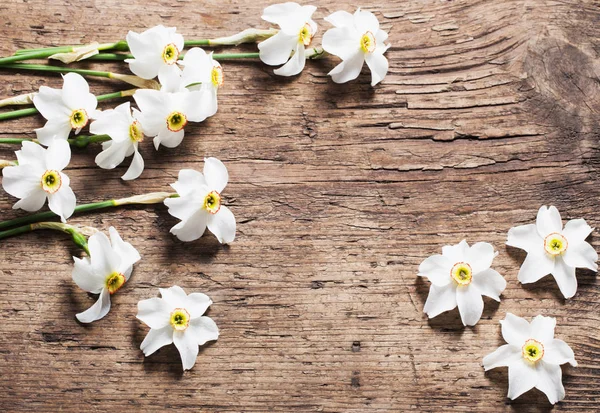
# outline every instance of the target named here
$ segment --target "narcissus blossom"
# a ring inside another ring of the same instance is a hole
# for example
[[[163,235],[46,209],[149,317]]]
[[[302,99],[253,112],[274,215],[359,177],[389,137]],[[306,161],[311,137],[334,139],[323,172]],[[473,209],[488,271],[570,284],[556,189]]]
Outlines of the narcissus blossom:
[[[81,75],[74,73],[69,73],[63,76],[63,89],[58,89],[42,86],[37,94],[32,98],[36,108],[47,121],[44,127],[34,130],[40,143],[47,146],[55,139],[66,140],[73,129],[77,135],[97,114],[97,98],[89,92],[89,85]]]
[[[170,229],[175,236],[182,241],[191,241],[200,238],[207,227],[217,238],[222,243],[230,243],[235,239],[236,225],[234,216],[230,210],[222,204],[221,193],[228,181],[228,171],[221,161],[215,158],[205,158],[205,165],[202,173],[189,169],[184,169],[179,172],[178,181],[171,185],[178,192],[179,198],[167,198],[164,202],[169,208],[169,213],[182,221]]]
[[[432,283],[428,297],[423,310],[431,319],[444,312],[458,307],[463,324],[472,326],[476,324],[481,317],[484,305],[482,294],[499,302],[501,293],[506,287],[506,281],[498,272],[490,268],[493,260],[497,254],[491,244],[482,242],[477,243],[470,247],[465,240],[453,246],[443,246],[441,255],[433,255],[423,261],[419,267],[419,276],[427,277]]]
[[[534,387],[545,393],[550,403],[554,404],[565,397],[565,392],[562,382],[562,371],[560,365],[567,363],[577,367],[573,351],[563,340],[554,339],[554,331],[556,324],[556,319],[539,315],[529,322],[522,318],[507,312],[505,319],[500,321],[502,328],[502,336],[507,343],[482,359],[485,371],[498,367],[508,366],[509,386],[507,397],[513,400]]]
[[[317,25],[311,18],[317,7],[309,5],[302,6],[294,2],[285,3],[272,5],[265,8],[262,17],[266,21],[280,26],[280,30],[277,34],[258,44],[260,59],[270,66],[285,64],[273,72],[282,76],[292,76],[301,72],[305,65],[305,48],[311,44],[313,38],[317,31]]]
[[[379,22],[373,13],[358,9],[353,15],[345,11],[337,11],[324,19],[336,27],[328,30],[323,37],[323,49],[327,52],[341,58],[342,62],[329,72],[334,82],[343,83],[357,78],[360,73],[365,60],[370,70],[372,78],[371,85],[374,86],[384,78],[388,70],[388,62],[384,54],[391,45],[383,43],[387,40],[388,34],[379,28]]]
[[[208,341],[217,340],[219,335],[218,327],[212,319],[203,315],[212,303],[209,297],[201,293],[192,293],[187,295],[181,287],[174,286],[167,289],[159,289],[162,298],[150,298],[139,302],[137,318],[149,326],[150,330],[140,347],[146,357],[152,354],[162,347],[174,343],[180,354],[182,360],[183,370],[189,370],[194,366],[199,350],[199,346],[203,345]]]
[[[79,287],[88,292],[99,295],[98,301],[87,310],[76,315],[77,319],[83,323],[89,323],[101,319],[109,312],[111,305],[110,296],[118,291],[130,277],[134,264],[141,259],[137,250],[129,243],[123,241],[115,228],[109,227],[110,240],[101,232],[97,232],[89,237],[88,246],[90,257],[81,258],[73,257],[75,263],[72,275],[73,280]]]
[[[204,99],[200,104],[204,106],[207,116],[213,116],[217,111],[217,95],[218,89],[224,84],[224,77],[223,70],[220,64],[212,58],[212,51],[209,55],[202,48],[191,48],[185,55],[182,64],[183,64],[182,81],[183,85],[191,90],[205,90]]]
[[[3,168],[2,172],[3,176],[2,185],[6,192],[20,199],[13,207],[22,209],[31,212],[39,210],[44,204],[47,198],[50,210],[61,217],[62,223],[71,216],[76,204],[76,198],[70,186],[70,178],[61,171],[70,163],[71,151],[69,144],[66,140],[54,140],[46,149],[36,143],[24,141],[21,150],[15,152],[18,161],[18,165]]]
[[[111,137],[111,141],[105,142],[102,145],[103,151],[98,154],[95,160],[97,165],[104,169],[112,169],[122,163],[125,157],[133,155],[133,159],[129,168],[126,173],[122,176],[122,179],[129,180],[135,179],[140,176],[144,168],[144,161],[138,150],[139,143],[143,141],[144,135],[143,130],[140,123],[137,119],[139,112],[137,109],[133,109],[133,116],[129,101],[125,102],[114,109],[106,110],[100,113],[97,119],[90,126],[90,133],[98,135],[107,135]]]
[[[182,35],[176,33],[176,28],[158,25],[139,34],[130,30],[125,39],[134,58],[125,60],[129,65],[131,71],[136,75],[144,79],[153,79],[162,72],[166,72],[174,70],[178,70],[177,65],[179,55],[183,49],[184,45],[184,40]]]
[[[506,244],[527,251],[527,256],[520,269],[518,276],[519,281],[524,284],[535,282],[547,275],[552,274],[565,298],[570,298],[575,294],[577,289],[576,268],[587,268],[593,271],[598,271],[597,263],[598,255],[594,248],[585,240],[593,230],[584,219],[574,219],[567,222],[563,228],[561,216],[556,207],[552,206],[548,207],[542,206],[538,211],[536,223],[514,227],[509,230]]]
[[[178,146],[182,141],[184,136],[184,129],[188,122],[202,122],[208,115],[208,110],[199,102],[203,102],[205,90],[193,91],[186,90],[174,93],[147,89],[138,89],[133,96],[142,113],[135,114],[145,135],[154,137],[153,141],[156,149],[161,145],[171,148]]]

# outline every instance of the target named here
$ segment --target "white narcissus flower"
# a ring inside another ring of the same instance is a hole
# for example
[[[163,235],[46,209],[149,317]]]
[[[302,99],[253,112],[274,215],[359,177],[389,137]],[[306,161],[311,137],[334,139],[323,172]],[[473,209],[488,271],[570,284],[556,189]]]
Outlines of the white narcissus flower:
[[[229,209],[221,203],[221,192],[225,187],[228,181],[228,171],[221,161],[215,158],[205,158],[205,165],[202,173],[189,169],[184,169],[179,172],[178,181],[171,185],[178,192],[179,198],[167,198],[164,202],[169,208],[169,213],[182,221],[177,224],[169,231],[182,241],[192,241],[201,237],[207,227],[217,238],[222,243],[230,243],[235,239],[236,226],[235,217]]]
[[[139,34],[130,30],[126,37],[127,44],[134,58],[125,60],[129,65],[131,71],[136,75],[144,79],[152,79],[161,73],[178,70],[177,65],[180,53],[184,46],[184,40],[182,35],[176,33],[176,28],[159,25]]]
[[[44,86],[40,87],[39,92],[34,96],[33,101],[36,108],[47,121],[44,127],[35,130],[39,142],[46,146],[56,139],[66,140],[73,129],[77,135],[90,121],[96,117],[97,98],[89,92],[89,85],[81,75],[74,73],[68,73],[62,77],[64,81],[62,89],[56,89]]]
[[[264,9],[262,18],[268,22],[279,25],[280,29],[277,34],[258,44],[260,60],[269,65],[284,65],[273,72],[282,76],[292,76],[301,72],[305,65],[305,48],[311,44],[313,38],[317,31],[317,24],[310,18],[317,7],[309,5],[303,7],[293,1],[269,6]]]
[[[563,229],[562,221],[559,211],[553,206],[548,207],[542,206],[538,211],[536,223],[514,227],[509,230],[506,244],[527,251],[527,256],[520,269],[518,276],[519,281],[524,284],[535,282],[547,275],[552,274],[561,292],[565,298],[570,298],[575,294],[577,289],[576,268],[587,268],[593,271],[598,271],[597,263],[598,255],[594,248],[585,240],[593,230],[584,219],[575,219],[568,221]]]
[[[183,85],[191,90],[206,90],[203,102],[199,102],[200,105],[204,106],[207,116],[213,116],[217,111],[217,95],[218,89],[224,84],[224,77],[222,67],[217,61],[212,58],[212,52],[208,55],[202,48],[191,48],[185,55],[182,63],[183,67],[182,79]]]
[[[122,176],[122,180],[130,180],[138,178],[144,169],[144,161],[138,150],[139,143],[143,141],[144,135],[143,130],[137,118],[140,112],[133,108],[133,116],[129,101],[125,102],[114,109],[102,111],[95,121],[90,124],[90,133],[97,135],[107,135],[111,137],[111,141],[105,142],[102,145],[103,151],[98,154],[95,160],[98,166],[104,169],[112,169],[122,163],[125,157],[133,155],[133,159],[129,168],[126,173]]]
[[[20,199],[13,207],[22,209],[31,212],[39,210],[44,204],[47,198],[50,210],[59,215],[63,223],[73,214],[76,204],[76,198],[70,186],[70,178],[61,171],[70,163],[71,152],[69,144],[66,140],[54,140],[46,149],[36,143],[24,141],[21,150],[15,152],[18,161],[18,165],[3,168],[2,172],[3,176],[2,185],[6,192]]]
[[[444,312],[458,307],[463,324],[472,326],[476,324],[481,317],[484,305],[482,294],[499,302],[501,293],[506,287],[506,281],[498,272],[490,268],[493,260],[497,254],[491,244],[482,242],[470,246],[464,239],[459,244],[442,247],[442,255],[433,255],[424,260],[419,267],[419,276],[427,277],[432,284],[424,309],[430,319]]]
[[[99,295],[98,301],[87,310],[76,315],[77,319],[83,323],[89,323],[101,319],[109,312],[111,305],[110,296],[118,291],[130,277],[134,264],[141,259],[138,252],[130,243],[124,242],[114,227],[109,227],[110,240],[101,232],[97,232],[89,237],[88,246],[90,257],[81,258],[73,257],[75,263],[72,275],[73,280],[79,287],[88,292]]]
[[[334,82],[339,83],[344,83],[357,78],[360,73],[365,60],[371,72],[372,80],[370,85],[374,86],[384,78],[388,70],[388,61],[383,55],[391,45],[385,44],[388,34],[379,28],[379,22],[373,13],[358,9],[353,15],[345,11],[337,11],[324,19],[336,27],[328,30],[323,37],[323,49],[327,52],[341,58],[342,62],[329,72]]]
[[[539,315],[529,322],[522,318],[507,312],[505,319],[500,321],[502,328],[502,336],[507,343],[482,359],[485,371],[498,367],[508,366],[509,386],[507,397],[513,400],[534,387],[545,393],[550,403],[554,404],[565,397],[565,391],[562,382],[562,371],[560,365],[566,363],[577,366],[573,351],[567,343],[559,339],[554,339],[554,331],[556,324],[556,319]]]
[[[217,340],[219,335],[218,327],[212,319],[203,315],[212,303],[209,297],[201,293],[192,293],[187,295],[181,287],[174,286],[167,289],[159,289],[162,298],[150,298],[139,302],[137,318],[149,326],[150,330],[140,347],[146,357],[152,354],[162,347],[174,343],[180,354],[182,360],[183,370],[190,370],[194,365],[199,351],[199,347],[209,341]]]
[[[178,146],[182,141],[184,136],[184,128],[188,122],[200,122],[206,119],[208,113],[201,103],[204,99],[204,91],[184,91],[173,93],[148,89],[138,89],[133,96],[141,112],[136,116],[141,125],[145,135],[154,137],[153,141],[156,149],[161,145],[171,148]]]

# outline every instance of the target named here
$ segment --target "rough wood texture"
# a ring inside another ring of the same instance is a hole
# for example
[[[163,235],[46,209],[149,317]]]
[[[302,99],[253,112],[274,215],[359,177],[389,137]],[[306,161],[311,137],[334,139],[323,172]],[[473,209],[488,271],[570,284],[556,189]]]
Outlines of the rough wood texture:
[[[565,302],[551,277],[531,286],[521,286],[515,278],[525,253],[504,246],[509,227],[533,221],[540,204],[555,204],[566,219],[583,217],[599,228],[599,61],[600,9],[596,1],[424,0],[373,2],[352,5],[339,1],[316,1],[320,37],[328,25],[321,18],[338,9],[353,10],[357,6],[374,11],[390,35],[390,72],[384,83],[372,90],[366,70],[357,81],[337,86],[325,75],[339,61],[333,57],[310,63],[300,76],[290,79],[275,77],[271,69],[257,62],[224,63],[226,82],[221,92],[218,115],[189,129],[181,147],[155,151],[148,139],[142,147],[147,169],[139,180],[128,183],[119,180],[127,165],[108,172],[93,166],[98,146],[75,152],[68,172],[80,203],[167,189],[182,167],[201,169],[203,156],[217,156],[227,164],[232,179],[224,194],[238,221],[237,241],[225,249],[209,234],[196,242],[181,244],[168,231],[176,223],[163,206],[131,208],[74,217],[71,222],[106,229],[113,224],[143,255],[130,282],[115,297],[108,317],[87,327],[73,317],[95,301],[71,282],[72,255],[80,253],[59,233],[35,233],[2,242],[0,252],[0,411],[163,411],[167,410],[235,412],[290,411],[348,412],[417,410],[426,411],[550,411],[545,396],[535,389],[513,402],[507,399],[507,369],[484,373],[480,360],[503,342],[498,321],[509,311],[528,318],[540,314],[558,318],[557,335],[571,343],[580,366],[563,368],[566,398],[555,411],[597,411],[600,407],[599,282],[596,273],[578,270],[579,290],[574,298]],[[260,13],[269,2],[202,1],[157,2],[100,0],[90,3],[32,0],[7,0],[0,5],[0,54],[8,55],[18,48],[115,40],[160,23],[175,26],[188,38],[227,35],[250,26],[261,27]],[[462,239],[491,242],[501,252],[494,264],[509,282],[500,305],[486,300],[484,316],[475,328],[463,328],[456,310],[429,321],[421,311],[430,285],[416,276],[421,260]],[[214,302],[209,312],[221,329],[220,340],[203,348],[194,369],[182,375],[178,354],[172,345],[145,360],[138,346],[148,330],[135,318],[137,301],[157,295],[157,288],[175,284],[210,295]],[[3,97],[35,91],[42,85],[61,86],[60,77],[2,71],[0,89]],[[0,124],[2,135],[30,135],[43,119],[32,117]],[[0,202],[3,220],[24,214],[10,209],[15,199],[2,192]],[[93,93],[120,90],[121,86],[106,80],[91,80]],[[15,147],[3,146],[0,158],[10,158]],[[116,71],[127,72],[126,66],[108,65]],[[598,249],[598,234],[590,240]]]

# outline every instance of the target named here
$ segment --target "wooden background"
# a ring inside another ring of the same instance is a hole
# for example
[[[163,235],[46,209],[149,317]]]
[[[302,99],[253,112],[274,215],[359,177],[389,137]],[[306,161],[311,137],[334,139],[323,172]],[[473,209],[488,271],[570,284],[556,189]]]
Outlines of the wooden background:
[[[71,281],[72,255],[80,254],[61,233],[35,233],[1,242],[0,256],[0,411],[149,411],[282,412],[501,411],[550,411],[546,397],[535,389],[514,401],[507,399],[507,369],[483,372],[481,359],[502,343],[499,322],[508,311],[529,318],[541,314],[558,318],[556,333],[573,347],[580,367],[563,367],[566,398],[553,410],[579,412],[600,410],[599,328],[600,292],[596,273],[578,270],[579,292],[566,302],[551,277],[524,287],[516,280],[524,252],[504,246],[509,227],[533,221],[540,205],[556,205],[565,219],[585,217],[592,226],[600,227],[599,144],[600,7],[597,1],[424,0],[368,1],[362,4],[314,0],[319,31],[315,45],[329,25],[321,19],[338,8],[353,11],[357,5],[374,12],[390,35],[390,71],[383,84],[371,89],[366,69],[356,82],[336,86],[326,74],[339,60],[333,57],[310,63],[298,78],[279,78],[261,62],[224,62],[225,80],[216,117],[187,128],[185,141],[178,148],[154,150],[148,138],[141,147],[147,166],[141,178],[130,183],[119,180],[128,163],[110,172],[93,165],[98,146],[75,151],[68,172],[79,203],[167,189],[181,168],[203,168],[203,156],[217,156],[229,167],[230,183],[223,193],[238,222],[237,240],[224,248],[209,234],[194,243],[181,243],[168,233],[175,222],[164,206],[134,207],[73,217],[70,222],[106,230],[112,224],[143,254],[131,280],[113,299],[110,315],[91,325],[79,325],[74,316],[95,301]],[[0,5],[0,55],[12,54],[17,48],[118,40],[130,29],[140,31],[160,23],[175,27],[188,39],[227,35],[251,26],[267,28],[259,18],[268,1],[239,2],[227,0],[145,2],[6,0]],[[476,328],[463,328],[456,310],[428,321],[422,310],[430,284],[416,276],[421,260],[462,239],[490,242],[501,252],[493,264],[509,282],[500,304],[487,300],[483,316]],[[209,312],[222,331],[218,341],[203,348],[193,370],[182,374],[178,353],[172,345],[145,359],[139,347],[148,329],[135,318],[137,301],[158,295],[158,288],[174,285],[206,293],[215,301]],[[36,91],[42,85],[61,87],[60,76],[1,71],[0,92],[3,97]],[[41,116],[0,123],[1,136],[33,136],[32,130],[44,124]],[[99,94],[128,88],[109,80],[90,80],[92,92]],[[2,191],[0,198],[2,220],[25,214],[10,209],[16,200]],[[126,65],[85,64],[80,67],[106,67],[127,74]],[[14,145],[0,147],[0,158],[13,158]],[[596,232],[589,241],[598,249],[600,238]]]

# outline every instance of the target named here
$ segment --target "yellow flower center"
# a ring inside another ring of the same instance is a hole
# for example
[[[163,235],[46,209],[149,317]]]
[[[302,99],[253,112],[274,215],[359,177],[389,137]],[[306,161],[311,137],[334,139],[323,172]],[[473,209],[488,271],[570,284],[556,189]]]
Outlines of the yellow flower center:
[[[472,271],[471,267],[468,263],[460,262],[454,265],[451,270],[451,278],[460,286],[465,286],[471,283],[472,279]]]
[[[173,132],[177,132],[181,130],[185,127],[187,123],[187,119],[185,115],[180,112],[175,111],[168,115],[166,120],[168,129]]]
[[[366,33],[362,35],[360,42],[360,45],[363,52],[367,53],[371,53],[375,50],[376,46],[376,41],[374,35],[369,31],[366,32]]]
[[[111,295],[118,291],[124,284],[126,280],[125,281],[125,276],[123,274],[116,272],[112,272],[106,279],[105,283],[106,287]]]
[[[525,343],[522,348],[522,354],[525,359],[531,362],[536,362],[542,358],[544,354],[544,346],[539,341],[532,339],[528,339]]]
[[[204,200],[203,207],[205,209],[210,213],[212,214],[216,214],[219,210],[221,205],[221,198],[220,194],[216,191],[212,191],[208,194],[207,194]]]
[[[72,111],[70,118],[70,123],[72,128],[75,129],[81,129],[86,126],[89,120],[87,113],[84,109],[77,109]]]
[[[41,185],[43,190],[48,193],[52,194],[56,192],[60,189],[61,185],[61,177],[58,171],[52,170],[47,170],[43,175],[41,179]]]
[[[178,331],[182,331],[186,330],[189,325],[190,315],[186,309],[182,308],[177,308],[171,312],[170,319],[170,323],[173,328]]]
[[[171,44],[166,45],[163,51],[162,56],[164,62],[169,65],[176,63],[179,57],[179,51],[175,45],[175,44],[171,43]]]
[[[218,64],[213,67],[213,68],[211,72],[211,80],[214,86],[216,87],[220,87],[224,83],[224,79],[222,67]]]
[[[134,142],[142,142],[144,137],[143,131],[138,121],[135,121],[130,125],[129,130],[129,135],[130,139]]]
[[[562,234],[556,233],[551,233],[545,238],[544,243],[544,248],[547,253],[553,256],[557,256],[563,253],[567,250],[568,244],[567,240]]]
[[[314,35],[312,28],[307,22],[301,29],[299,33],[299,42],[304,44],[306,46],[310,45],[311,42]]]

